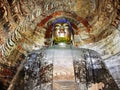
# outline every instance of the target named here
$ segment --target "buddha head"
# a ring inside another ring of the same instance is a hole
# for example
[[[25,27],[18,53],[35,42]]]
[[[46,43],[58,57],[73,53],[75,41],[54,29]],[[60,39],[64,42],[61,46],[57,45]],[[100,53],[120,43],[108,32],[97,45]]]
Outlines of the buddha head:
[[[72,28],[69,21],[68,20],[64,18],[60,18],[60,19],[55,20],[53,24],[54,28],[53,26],[53,35],[52,33],[53,37],[53,40],[54,44],[64,43],[69,44],[70,44],[72,40],[72,36],[73,32],[72,34]]]

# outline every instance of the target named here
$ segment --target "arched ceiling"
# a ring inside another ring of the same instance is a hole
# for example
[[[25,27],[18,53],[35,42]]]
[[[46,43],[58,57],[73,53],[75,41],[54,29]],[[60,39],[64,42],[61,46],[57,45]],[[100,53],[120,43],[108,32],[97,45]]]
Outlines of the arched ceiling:
[[[65,17],[69,19],[73,24],[73,28],[75,29],[75,46],[89,48],[97,51],[101,54],[104,59],[116,54],[119,53],[120,49],[116,48],[120,46],[119,42],[120,36],[120,31],[119,33],[120,25],[120,1],[118,0],[66,0],[1,0],[0,3],[0,32],[1,58],[1,62],[7,65],[14,65],[15,60],[17,60],[21,54],[25,54],[30,51],[36,49],[40,48],[46,44],[45,42],[49,43],[51,41],[50,38],[44,38],[50,34],[49,27],[48,27],[51,22],[57,18],[61,17]],[[7,45],[10,44],[11,46]]]

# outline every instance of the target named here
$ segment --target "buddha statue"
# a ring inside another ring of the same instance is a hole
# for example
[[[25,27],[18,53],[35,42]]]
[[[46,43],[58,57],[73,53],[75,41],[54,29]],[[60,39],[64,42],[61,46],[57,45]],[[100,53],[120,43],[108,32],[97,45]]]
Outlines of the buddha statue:
[[[93,50],[82,48],[80,48],[74,47],[74,32],[70,23],[66,18],[57,18],[53,23],[52,35],[52,39],[53,41],[49,47],[40,49],[41,50],[36,50],[28,54],[26,58],[26,61],[23,68],[25,73],[23,77],[24,77],[24,84],[22,88],[18,89],[17,88],[14,90],[119,90],[119,89],[116,83],[111,75],[107,69],[107,68],[102,60],[102,57],[101,59],[100,54]]]
[[[53,35],[53,43],[56,44],[60,45],[61,44],[71,44],[72,40],[72,33],[73,35],[72,27],[71,27],[69,22],[65,20],[60,20],[62,19],[55,21],[53,24],[54,28],[53,26],[53,33],[52,31]],[[58,22],[58,23],[57,24],[57,22]]]

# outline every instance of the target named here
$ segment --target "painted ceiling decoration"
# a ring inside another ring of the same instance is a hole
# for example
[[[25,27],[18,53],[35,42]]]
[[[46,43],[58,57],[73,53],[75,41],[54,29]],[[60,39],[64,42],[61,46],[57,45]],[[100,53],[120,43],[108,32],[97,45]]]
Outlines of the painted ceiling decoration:
[[[49,46],[51,43],[51,31],[53,27],[53,23],[56,19],[61,18],[66,18],[70,23],[75,33],[74,38],[75,46],[81,48],[86,48],[94,50],[98,52],[101,56],[112,74],[118,78],[120,70],[120,16],[120,0],[0,0],[0,77],[5,76],[1,74],[5,71],[7,75],[13,77],[17,71],[17,68],[24,59],[27,54],[28,53],[34,50],[40,49],[45,46]],[[3,84],[8,84],[11,82],[0,78],[1,81],[6,82]],[[117,71],[113,72],[114,68]],[[2,68],[6,66],[6,69]],[[120,86],[120,82],[119,80],[119,84]]]

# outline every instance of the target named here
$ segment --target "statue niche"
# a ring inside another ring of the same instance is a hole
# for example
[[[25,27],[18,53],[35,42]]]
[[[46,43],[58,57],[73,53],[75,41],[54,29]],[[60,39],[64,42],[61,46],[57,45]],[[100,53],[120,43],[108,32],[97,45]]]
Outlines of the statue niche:
[[[100,56],[96,51],[88,49],[74,47],[74,32],[70,23],[68,19],[67,21],[67,18],[57,18],[53,23],[52,35],[52,39],[53,41],[51,46],[43,48],[39,50],[34,50],[36,51],[31,52],[27,55],[26,60],[23,67],[23,77],[20,81],[22,80],[22,84],[21,87],[19,82],[16,86],[18,87],[14,87],[14,90],[119,90],[119,89],[113,78],[110,74]]]

